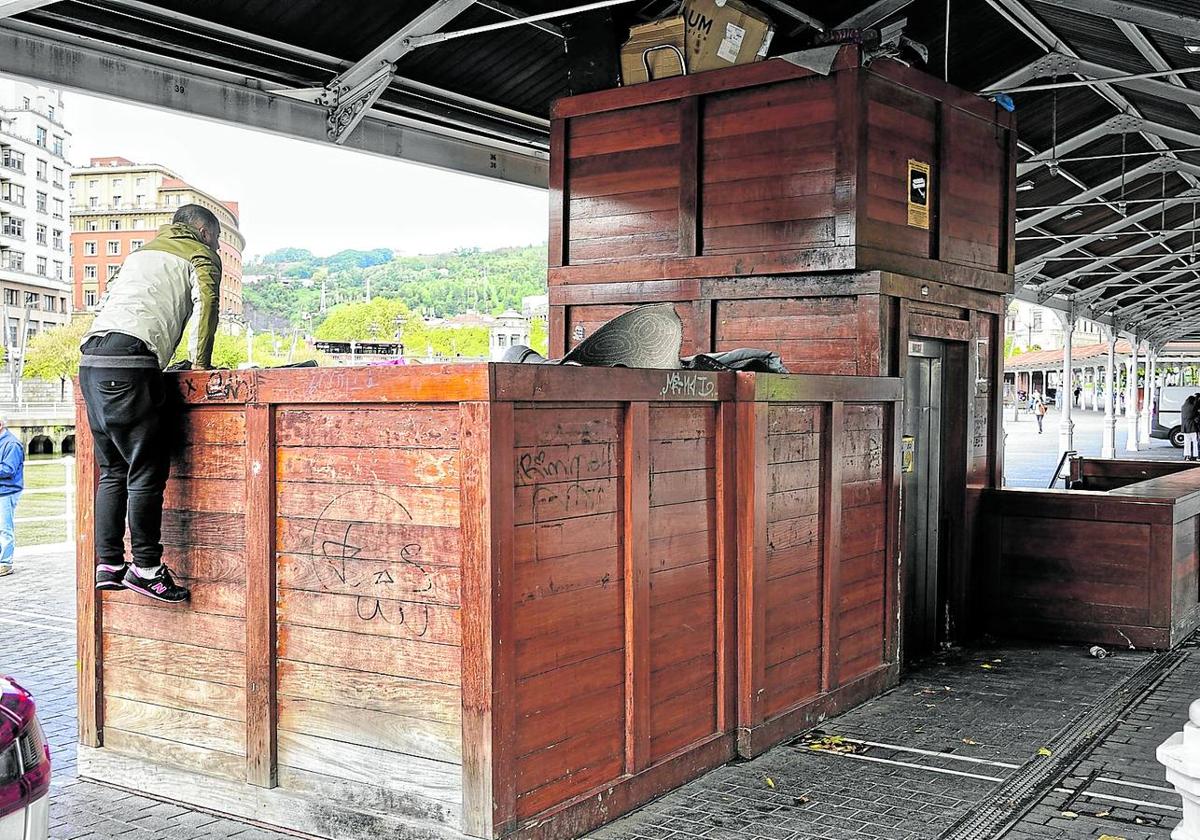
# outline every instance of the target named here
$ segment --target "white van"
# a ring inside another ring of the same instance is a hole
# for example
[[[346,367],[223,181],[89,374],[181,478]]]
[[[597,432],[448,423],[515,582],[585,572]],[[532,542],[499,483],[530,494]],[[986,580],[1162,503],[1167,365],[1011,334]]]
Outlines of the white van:
[[[1152,438],[1167,439],[1177,448],[1183,448],[1183,436],[1180,423],[1180,408],[1188,396],[1200,393],[1200,386],[1160,386],[1153,427],[1151,432]]]

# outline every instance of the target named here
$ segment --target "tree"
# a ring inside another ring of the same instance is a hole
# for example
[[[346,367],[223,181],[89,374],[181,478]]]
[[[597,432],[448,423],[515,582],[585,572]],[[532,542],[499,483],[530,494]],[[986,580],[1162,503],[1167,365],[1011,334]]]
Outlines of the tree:
[[[369,302],[341,304],[330,310],[327,316],[316,329],[314,334],[317,339],[333,341],[394,341],[399,324],[408,321],[411,313],[402,301],[389,298],[376,298]]]
[[[23,377],[52,381],[57,378],[60,382],[60,394],[65,397],[66,382],[78,374],[81,355],[79,348],[84,336],[92,326],[93,316],[78,316],[67,324],[46,330],[30,340],[26,350]]]
[[[532,317],[530,324],[530,347],[545,357],[548,353],[548,329],[546,319],[542,317]]]

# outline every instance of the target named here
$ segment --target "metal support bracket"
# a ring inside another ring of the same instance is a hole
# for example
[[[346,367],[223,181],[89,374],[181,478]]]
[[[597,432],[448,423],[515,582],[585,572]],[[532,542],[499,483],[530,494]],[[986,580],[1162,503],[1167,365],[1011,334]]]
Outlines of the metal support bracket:
[[[1080,59],[1055,52],[1050,52],[1031,66],[1031,78],[1048,78],[1058,76],[1069,75],[1079,72]]]

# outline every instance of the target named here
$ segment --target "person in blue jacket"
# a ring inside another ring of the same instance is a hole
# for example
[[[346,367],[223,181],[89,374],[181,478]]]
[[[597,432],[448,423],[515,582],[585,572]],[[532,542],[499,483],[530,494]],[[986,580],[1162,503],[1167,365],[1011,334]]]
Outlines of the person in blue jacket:
[[[0,418],[0,577],[12,574],[15,544],[14,525],[16,507],[24,487],[24,448],[22,443],[7,427],[4,421]]]

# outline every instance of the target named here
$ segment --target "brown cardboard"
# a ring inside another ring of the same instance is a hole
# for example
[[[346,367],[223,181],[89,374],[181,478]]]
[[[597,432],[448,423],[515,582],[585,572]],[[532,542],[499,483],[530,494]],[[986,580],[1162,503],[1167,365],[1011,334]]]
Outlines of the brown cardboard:
[[[683,12],[686,23],[686,38],[688,73],[694,73],[754,62],[766,57],[774,32],[770,19],[764,14],[741,0],[685,0]]]
[[[622,81],[625,86],[648,81],[646,66],[650,68],[650,78],[657,79],[683,75],[691,69],[685,67],[685,25],[683,16],[676,16],[631,27],[629,38],[621,48],[620,55]]]

